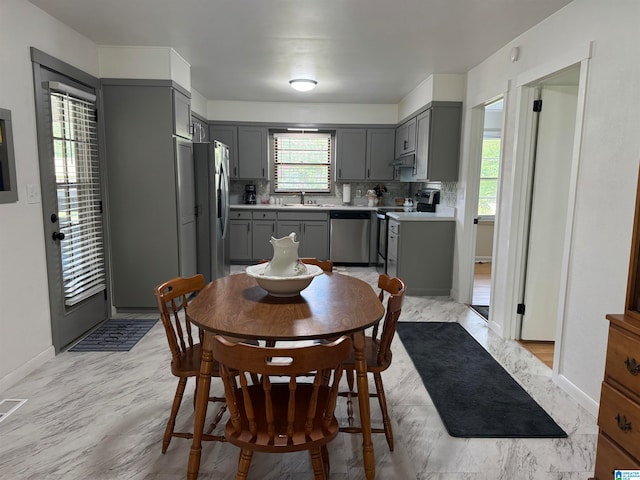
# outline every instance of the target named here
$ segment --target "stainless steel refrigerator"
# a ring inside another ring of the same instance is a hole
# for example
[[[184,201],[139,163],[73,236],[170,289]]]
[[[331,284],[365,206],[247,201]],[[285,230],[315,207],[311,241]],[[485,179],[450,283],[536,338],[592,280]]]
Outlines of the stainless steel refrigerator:
[[[197,264],[198,272],[204,274],[207,283],[230,273],[230,237],[228,229],[229,223],[229,149],[227,145],[215,141],[210,143],[193,143],[196,193]]]

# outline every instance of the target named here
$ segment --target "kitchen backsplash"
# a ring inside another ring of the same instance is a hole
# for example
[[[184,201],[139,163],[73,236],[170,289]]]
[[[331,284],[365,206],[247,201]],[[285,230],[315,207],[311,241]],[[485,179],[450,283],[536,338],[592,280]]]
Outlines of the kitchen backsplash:
[[[387,191],[383,196],[383,205],[395,205],[395,198],[412,197],[420,188],[441,188],[440,204],[450,207],[457,207],[457,182],[431,182],[419,183],[397,182],[351,182],[351,205],[362,206],[367,204],[366,192],[379,184],[385,185]],[[285,203],[294,203],[299,201],[299,195],[289,194],[272,194],[270,182],[266,180],[247,181],[231,180],[230,185],[230,204],[240,204],[244,203],[245,184],[252,184],[256,186],[257,198],[257,203],[268,203],[271,196],[285,199]],[[332,194],[315,195],[307,194],[304,199],[321,203],[342,204],[343,183],[337,183]]]

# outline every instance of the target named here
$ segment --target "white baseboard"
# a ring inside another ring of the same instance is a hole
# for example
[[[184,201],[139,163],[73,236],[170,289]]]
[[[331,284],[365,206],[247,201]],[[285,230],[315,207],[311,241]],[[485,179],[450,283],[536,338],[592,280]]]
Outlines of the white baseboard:
[[[490,256],[476,256],[475,258],[475,262],[478,263],[488,263],[492,262],[492,257]]]
[[[0,379],[0,392],[7,390],[14,385],[41,366],[45,362],[55,357],[55,350],[53,346],[51,346],[15,370]]]
[[[591,414],[597,418],[600,404],[591,398],[578,388],[563,375],[553,375],[553,380],[559,387],[575,400]]]

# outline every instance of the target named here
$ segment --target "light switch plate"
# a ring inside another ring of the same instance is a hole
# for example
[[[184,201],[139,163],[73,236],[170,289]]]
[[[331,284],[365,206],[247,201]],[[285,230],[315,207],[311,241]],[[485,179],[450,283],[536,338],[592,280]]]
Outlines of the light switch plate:
[[[27,192],[27,201],[29,204],[33,204],[40,203],[41,199],[40,195],[40,191],[38,185],[32,184],[27,184],[26,188]]]

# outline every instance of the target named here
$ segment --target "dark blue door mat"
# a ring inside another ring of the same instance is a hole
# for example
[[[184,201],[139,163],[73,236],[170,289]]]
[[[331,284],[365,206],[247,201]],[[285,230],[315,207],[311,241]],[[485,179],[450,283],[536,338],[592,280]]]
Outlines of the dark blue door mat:
[[[129,351],[153,326],[158,320],[119,320],[111,319],[104,323],[97,329],[71,348],[69,352]]]
[[[447,322],[399,322],[397,331],[425,386],[449,434],[454,437],[475,438],[564,438],[568,436],[556,423],[484,348],[459,323]]]

